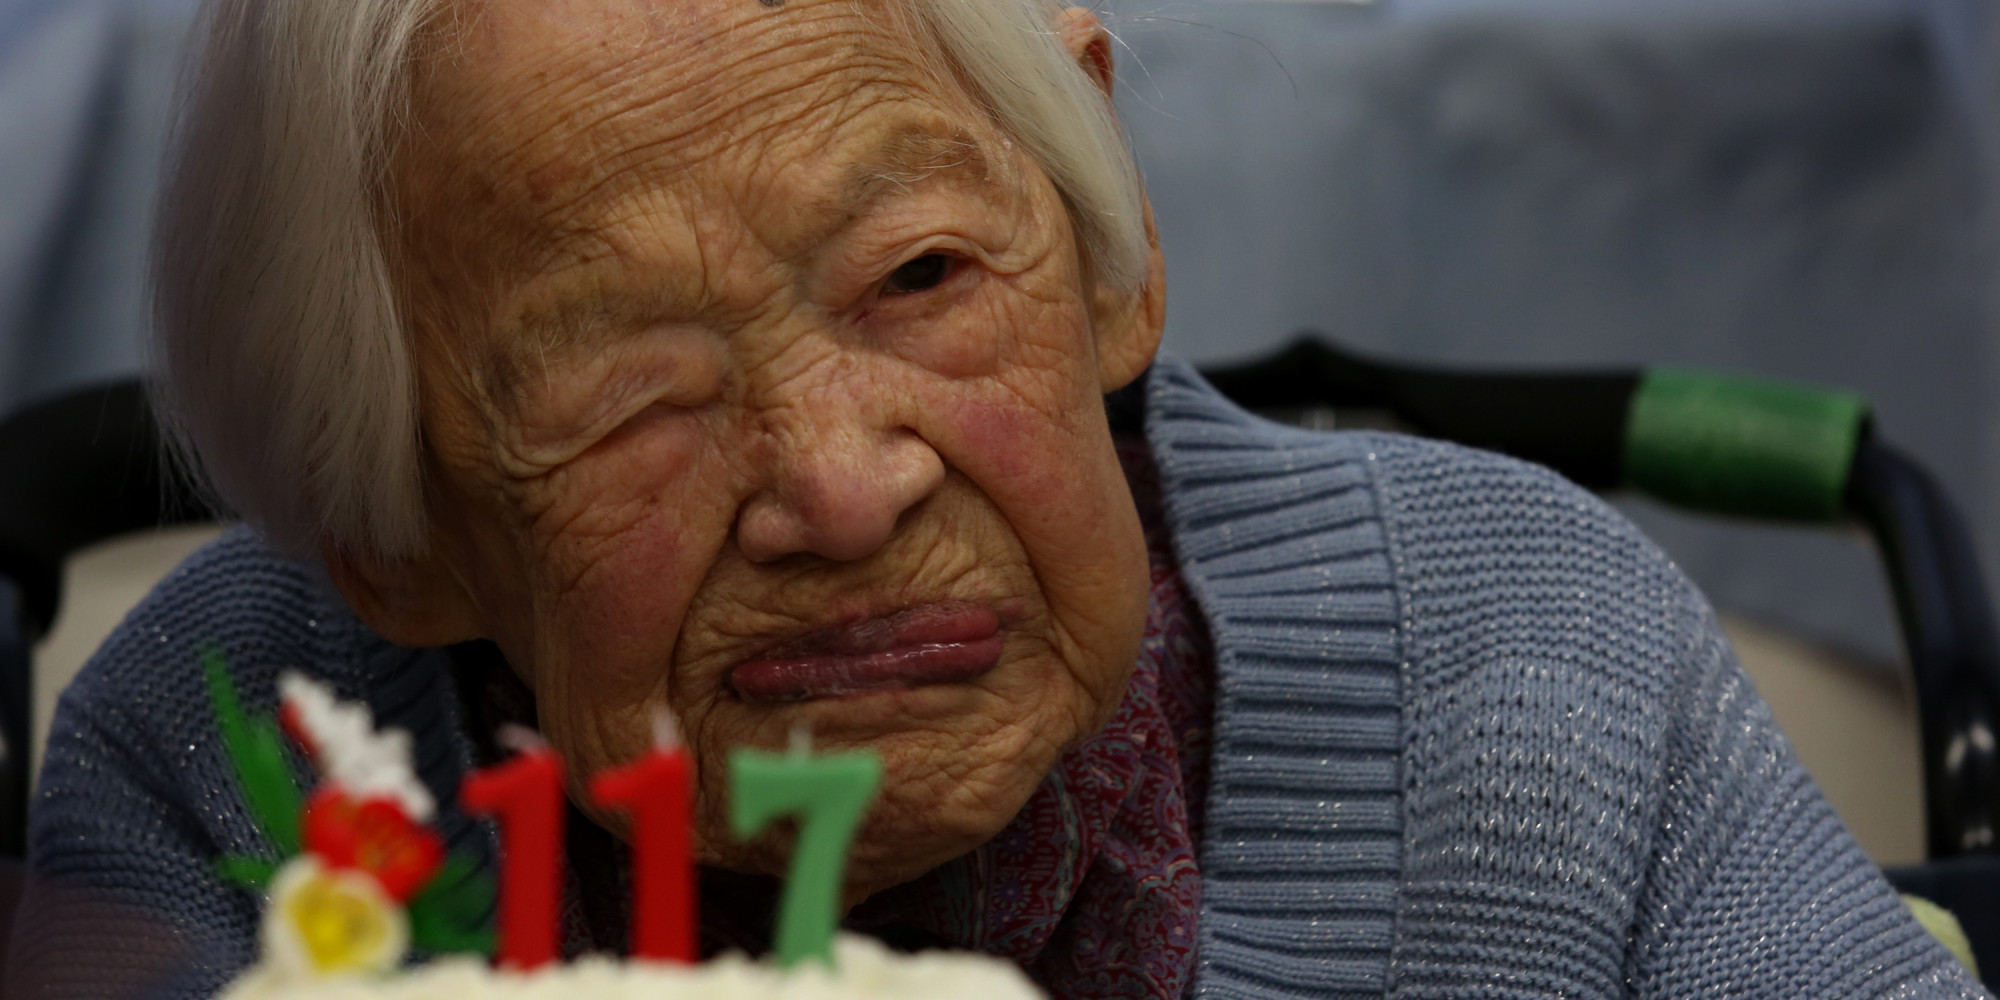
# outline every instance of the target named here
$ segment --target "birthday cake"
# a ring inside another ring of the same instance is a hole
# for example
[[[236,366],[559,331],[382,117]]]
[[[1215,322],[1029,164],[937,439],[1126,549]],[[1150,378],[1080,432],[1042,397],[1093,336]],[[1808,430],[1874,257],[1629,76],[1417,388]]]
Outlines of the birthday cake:
[[[437,806],[411,766],[408,733],[375,729],[367,706],[338,700],[327,687],[294,673],[280,681],[281,710],[274,719],[246,714],[218,654],[209,654],[207,670],[220,733],[242,795],[280,858],[233,856],[218,861],[222,876],[264,897],[260,961],[220,993],[220,1000],[509,1000],[688,998],[692,1000],[914,1000],[950,996],[972,1000],[1038,1000],[1042,995],[1012,963],[970,953],[896,954],[872,939],[833,933],[832,895],[852,828],[873,792],[880,764],[867,760],[746,754],[734,764],[736,801],[753,804],[735,819],[739,833],[749,834],[787,807],[795,789],[823,789],[849,779],[855,793],[816,816],[800,813],[800,843],[781,905],[774,960],[757,962],[739,954],[693,963],[692,862],[688,861],[684,810],[635,811],[635,960],[591,956],[568,964],[553,961],[558,851],[514,842],[524,831],[559,829],[561,766],[546,748],[529,748],[509,764],[470,777],[461,798],[472,810],[499,814],[502,840],[498,935],[490,927],[495,881],[467,859],[448,856],[430,824]],[[676,747],[662,746],[648,758],[592,783],[601,801],[685,802],[686,766]],[[320,781],[309,793],[296,786],[284,746],[288,739],[309,758]],[[424,965],[405,967],[412,950],[438,956]],[[818,866],[804,860],[817,840]]]
[[[259,967],[238,980],[219,1000],[567,1000],[581,996],[599,1000],[932,1000],[1037,1000],[1041,995],[1013,964],[969,953],[932,952],[898,955],[870,939],[844,934],[833,943],[837,972],[811,962],[791,971],[731,954],[700,965],[677,965],[642,961],[622,962],[593,957],[528,973],[498,970],[477,959],[458,957],[437,961],[388,978],[343,977],[303,981]]]

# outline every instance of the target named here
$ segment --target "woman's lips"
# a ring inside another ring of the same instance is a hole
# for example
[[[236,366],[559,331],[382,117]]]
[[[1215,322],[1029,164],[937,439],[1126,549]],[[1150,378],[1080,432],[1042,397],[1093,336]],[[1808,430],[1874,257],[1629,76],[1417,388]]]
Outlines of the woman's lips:
[[[733,668],[729,683],[738,696],[751,702],[787,702],[839,697],[967,681],[985,674],[997,664],[1002,647],[998,615],[991,609],[971,603],[951,602],[930,604],[818,631],[785,643]]]

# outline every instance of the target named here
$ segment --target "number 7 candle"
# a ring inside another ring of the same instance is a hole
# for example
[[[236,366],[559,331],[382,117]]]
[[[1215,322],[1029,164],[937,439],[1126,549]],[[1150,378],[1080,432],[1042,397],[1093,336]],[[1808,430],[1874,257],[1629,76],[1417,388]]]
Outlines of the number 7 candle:
[[[775,944],[779,966],[788,968],[809,957],[832,967],[832,936],[839,917],[847,850],[882,777],[880,757],[871,750],[814,756],[796,733],[791,751],[782,755],[741,748],[731,754],[731,822],[737,837],[753,836],[773,821],[787,815],[798,817],[797,837],[780,902]]]

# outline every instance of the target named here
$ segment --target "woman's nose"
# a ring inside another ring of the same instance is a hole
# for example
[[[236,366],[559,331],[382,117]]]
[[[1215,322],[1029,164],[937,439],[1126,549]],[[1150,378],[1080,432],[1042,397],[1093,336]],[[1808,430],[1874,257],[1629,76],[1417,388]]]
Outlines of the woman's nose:
[[[859,560],[877,552],[893,535],[902,515],[938,488],[945,475],[944,462],[926,441],[907,429],[854,428],[844,432],[811,434],[793,442],[778,460],[768,487],[748,500],[738,519],[738,545],[749,559],[763,563],[796,554],[811,553],[835,561]]]

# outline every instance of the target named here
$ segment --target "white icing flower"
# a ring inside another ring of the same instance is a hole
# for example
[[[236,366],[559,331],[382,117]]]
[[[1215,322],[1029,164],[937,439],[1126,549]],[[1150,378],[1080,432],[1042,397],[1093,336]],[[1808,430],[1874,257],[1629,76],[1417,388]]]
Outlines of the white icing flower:
[[[276,874],[262,924],[263,963],[266,974],[277,980],[292,982],[393,971],[407,952],[409,937],[406,914],[373,877],[354,869],[330,869],[312,854],[302,854],[287,862]]]
[[[338,784],[355,798],[386,798],[397,802],[414,822],[427,823],[436,810],[432,796],[415,774],[411,764],[411,736],[400,728],[376,730],[370,709],[363,703],[337,700],[329,686],[289,670],[279,678],[279,689],[286,711],[307,742],[315,764],[325,779]]]

